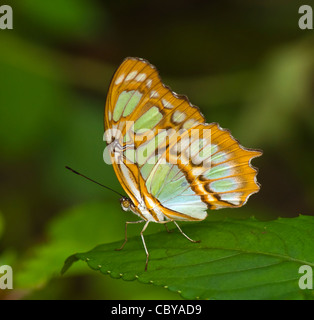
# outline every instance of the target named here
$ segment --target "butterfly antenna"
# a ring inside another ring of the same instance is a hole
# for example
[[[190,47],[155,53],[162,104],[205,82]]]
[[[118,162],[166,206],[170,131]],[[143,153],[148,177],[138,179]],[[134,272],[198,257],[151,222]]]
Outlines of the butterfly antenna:
[[[67,166],[65,166],[65,168],[71,171],[76,174],[85,178],[90,181],[95,183],[101,186],[114,192],[122,197],[123,197],[125,196],[120,193],[107,186],[104,185],[82,174]]]

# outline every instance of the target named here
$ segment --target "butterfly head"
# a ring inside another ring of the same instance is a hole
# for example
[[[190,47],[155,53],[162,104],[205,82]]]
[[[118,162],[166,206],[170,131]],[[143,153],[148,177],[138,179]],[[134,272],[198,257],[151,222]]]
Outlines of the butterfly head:
[[[122,197],[121,199],[120,197],[120,202],[121,206],[124,211],[128,211],[131,210],[132,203],[131,199],[130,199],[126,197]]]

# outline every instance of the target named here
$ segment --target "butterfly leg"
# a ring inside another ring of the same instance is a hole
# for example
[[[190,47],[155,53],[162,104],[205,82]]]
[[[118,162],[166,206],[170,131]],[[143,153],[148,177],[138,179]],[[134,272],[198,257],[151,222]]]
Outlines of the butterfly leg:
[[[189,240],[190,241],[194,243],[198,243],[202,240],[194,240],[190,238],[184,233],[176,222],[177,221],[173,221],[174,223],[177,227],[183,236]]]
[[[147,258],[146,256],[146,260],[145,269],[143,270],[147,271],[148,261],[149,255],[146,245],[143,234],[147,227],[149,223],[149,221],[146,221],[146,222],[140,234],[141,234],[141,236],[143,244],[146,254]]]
[[[128,220],[125,224],[125,240],[120,248],[114,249],[117,251],[119,251],[123,249],[127,241],[127,228],[128,224],[135,224],[144,222],[144,220],[140,220],[138,221],[134,221],[128,222]]]

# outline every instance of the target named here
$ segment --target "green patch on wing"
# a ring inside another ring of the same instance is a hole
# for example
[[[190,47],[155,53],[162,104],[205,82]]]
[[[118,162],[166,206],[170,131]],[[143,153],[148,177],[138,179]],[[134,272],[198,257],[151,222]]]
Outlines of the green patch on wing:
[[[113,117],[114,121],[117,121],[121,118],[122,112],[124,117],[130,115],[138,104],[141,99],[142,95],[141,93],[137,91],[132,90],[130,91],[123,91],[119,96],[116,103],[113,113]]]
[[[144,129],[148,129],[150,130],[154,128],[162,118],[163,117],[158,107],[154,106],[153,106],[140,117],[135,121],[134,126],[134,132],[137,132]]]

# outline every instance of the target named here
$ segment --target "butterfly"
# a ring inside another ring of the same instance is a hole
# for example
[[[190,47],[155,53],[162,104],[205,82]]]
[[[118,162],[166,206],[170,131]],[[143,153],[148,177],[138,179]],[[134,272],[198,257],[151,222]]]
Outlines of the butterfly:
[[[199,242],[188,237],[181,229],[176,221],[200,221],[206,218],[208,209],[234,208],[243,206],[251,195],[259,191],[260,186],[256,179],[257,171],[251,164],[252,159],[261,155],[262,151],[243,148],[227,129],[223,129],[216,123],[207,123],[199,108],[191,104],[186,96],[178,94],[162,83],[156,68],[145,59],[128,57],[122,63],[112,78],[106,101],[104,121],[105,125],[105,138],[112,165],[119,181],[128,196],[120,199],[121,206],[124,211],[131,211],[141,219],[137,221],[125,222],[125,239],[119,251],[124,247],[127,241],[127,225],[135,223],[145,223],[141,232],[141,236],[146,255],[145,271],[147,270],[149,255],[143,234],[150,222],[166,224],[172,221],[187,239],[193,242]]]

